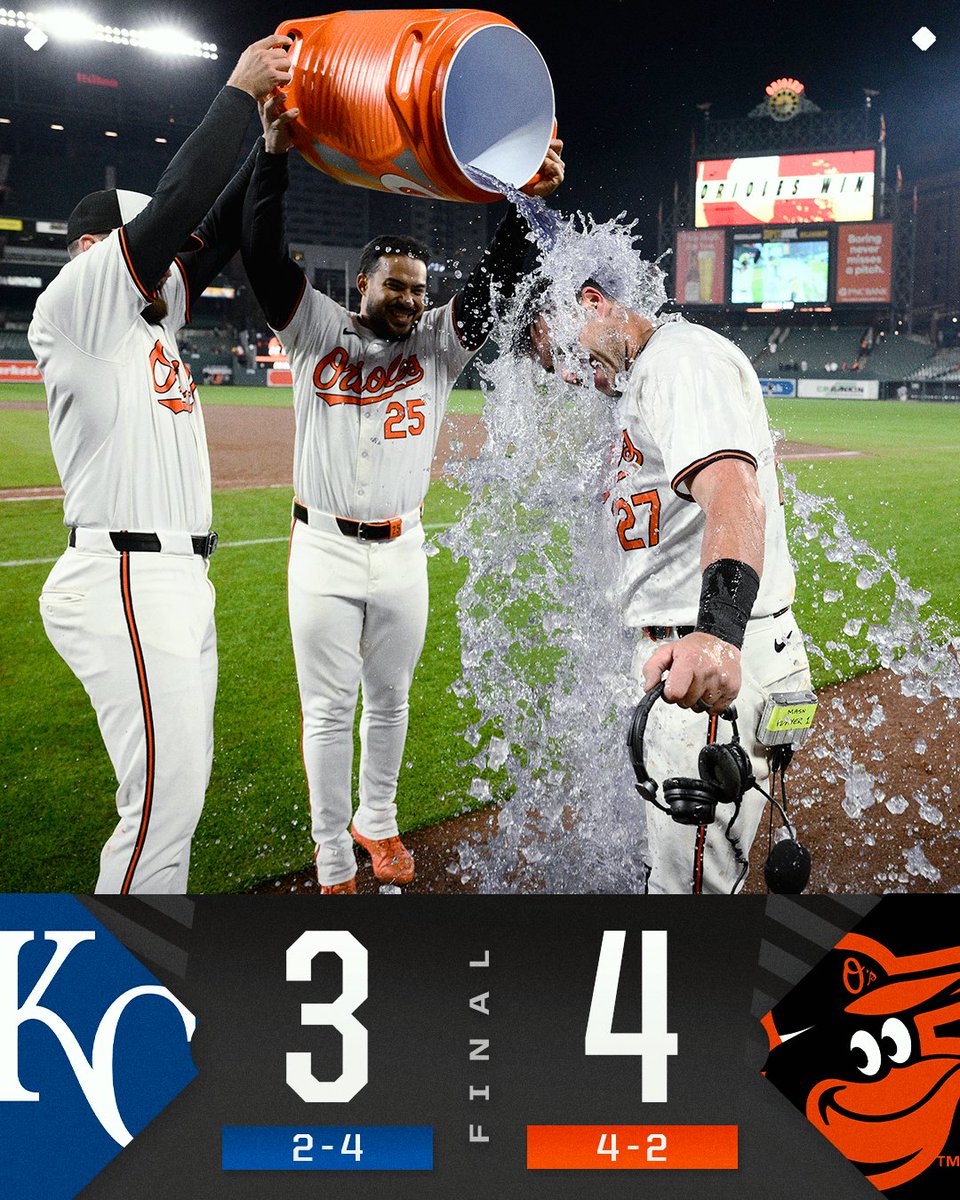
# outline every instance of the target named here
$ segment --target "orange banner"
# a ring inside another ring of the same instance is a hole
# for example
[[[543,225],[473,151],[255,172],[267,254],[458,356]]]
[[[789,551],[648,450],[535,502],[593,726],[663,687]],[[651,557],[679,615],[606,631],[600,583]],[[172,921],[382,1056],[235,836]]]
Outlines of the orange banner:
[[[709,1169],[735,1170],[738,1166],[738,1127],[734,1125],[538,1125],[527,1127],[527,1170],[676,1170]]]
[[[681,230],[677,232],[676,257],[676,276],[675,297],[684,306],[702,304],[723,304],[724,295],[725,235],[723,231],[711,230],[697,231]]]
[[[9,382],[42,382],[42,377],[37,367],[36,362],[11,360],[0,360],[0,383]]]
[[[838,232],[838,247],[836,285],[836,303],[890,304],[891,298],[892,244],[892,226],[887,222],[842,226]]]

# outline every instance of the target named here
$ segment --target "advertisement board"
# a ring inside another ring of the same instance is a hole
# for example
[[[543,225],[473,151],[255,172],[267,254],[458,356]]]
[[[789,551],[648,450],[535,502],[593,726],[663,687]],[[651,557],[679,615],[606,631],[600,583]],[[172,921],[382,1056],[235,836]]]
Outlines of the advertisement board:
[[[795,397],[797,393],[797,381],[793,379],[784,379],[780,378],[770,379],[760,378],[761,391],[765,397],[773,397],[780,398]]]
[[[836,303],[870,303],[889,304],[891,299],[892,245],[893,236],[891,223],[847,225],[837,231]]]
[[[698,161],[695,189],[695,224],[697,228],[802,222],[831,222],[870,221],[874,217],[875,153],[872,149],[731,158]]]
[[[39,383],[43,381],[35,361],[0,360],[0,383]]]
[[[698,304],[722,304],[724,300],[724,281],[725,235],[722,231],[704,231],[680,230],[677,234],[676,261],[676,298],[685,305]]]
[[[879,399],[879,381],[867,379],[859,380],[846,379],[800,379],[797,383],[797,394],[799,398],[830,398]]]

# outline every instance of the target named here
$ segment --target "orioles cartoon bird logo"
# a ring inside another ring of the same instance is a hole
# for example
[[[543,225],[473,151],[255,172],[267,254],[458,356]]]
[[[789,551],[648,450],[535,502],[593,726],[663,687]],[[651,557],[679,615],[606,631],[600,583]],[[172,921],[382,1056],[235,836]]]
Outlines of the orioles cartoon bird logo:
[[[960,1093],[960,946],[899,955],[875,938],[856,932],[844,937],[823,963],[762,1020],[771,1046],[764,1073],[805,1115],[809,1121],[882,1192],[888,1193],[956,1161],[944,1153],[955,1121]],[[940,1175],[930,1192],[925,1186],[909,1190],[909,1195],[943,1195],[946,1184]]]
[[[157,340],[151,352],[149,364],[154,390],[159,398],[158,402],[176,414],[193,412],[196,387],[190,374],[189,367],[172,356],[168,357],[161,341]],[[181,383],[179,373],[182,365],[186,378],[186,387]],[[178,389],[177,393],[173,393],[174,386]]]

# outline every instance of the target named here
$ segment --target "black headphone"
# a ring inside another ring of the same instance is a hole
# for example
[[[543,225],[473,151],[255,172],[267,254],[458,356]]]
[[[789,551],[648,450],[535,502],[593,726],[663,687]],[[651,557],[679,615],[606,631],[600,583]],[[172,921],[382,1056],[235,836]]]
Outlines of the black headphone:
[[[740,743],[735,708],[728,708],[721,716],[732,724],[732,740],[728,743],[707,743],[700,751],[698,761],[699,779],[671,777],[663,782],[663,804],[656,799],[658,784],[648,775],[643,758],[643,738],[650,711],[663,692],[665,684],[661,681],[638,704],[633,715],[628,741],[632,765],[637,779],[637,792],[682,825],[708,825],[713,823],[718,803],[732,803],[738,806],[742,796],[755,782],[749,757]]]
[[[734,886],[734,891],[746,874],[747,863],[730,831],[739,812],[743,795],[752,788],[760,791],[779,812],[789,836],[772,846],[763,869],[769,891],[777,893],[800,894],[808,881],[811,867],[810,853],[797,841],[784,804],[762,789],[755,779],[749,756],[740,741],[735,706],[730,706],[720,716],[732,725],[732,737],[728,743],[709,742],[702,747],[698,759],[699,779],[675,777],[662,781],[663,804],[656,799],[659,784],[647,773],[643,753],[643,739],[650,711],[663,694],[665,682],[661,681],[643,697],[634,710],[627,740],[632,766],[637,779],[636,790],[646,800],[682,825],[705,826],[714,823],[718,804],[734,804],[733,812],[724,832],[743,868]],[[779,769],[782,779],[790,755],[775,759],[774,772]]]

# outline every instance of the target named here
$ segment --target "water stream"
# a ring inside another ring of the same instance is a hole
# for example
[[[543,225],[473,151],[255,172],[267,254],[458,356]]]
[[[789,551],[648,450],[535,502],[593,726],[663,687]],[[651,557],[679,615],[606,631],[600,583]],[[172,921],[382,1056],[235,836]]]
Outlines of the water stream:
[[[574,296],[584,278],[594,277],[644,317],[653,318],[666,299],[661,268],[639,258],[633,227],[620,219],[599,223],[581,215],[564,217],[512,189],[500,188],[524,209],[539,244],[542,269],[522,281],[494,336],[502,353],[481,369],[487,438],[478,458],[457,464],[455,476],[470,496],[460,521],[439,539],[468,569],[458,600],[463,672],[453,691],[470,717],[466,740],[474,747],[472,799],[500,801],[495,833],[462,842],[454,871],[484,892],[640,892],[645,822],[626,753],[625,730],[640,687],[628,676],[632,642],[620,624],[619,551],[605,500],[618,454],[620,433],[613,403],[591,387],[571,387],[510,349],[536,295],[538,307],[548,309],[556,344],[574,346],[584,315]],[[927,596],[898,574],[892,553],[881,554],[852,531],[834,500],[805,492],[787,471],[791,548],[798,573],[815,582],[827,563],[835,572],[814,603],[837,607],[836,634],[819,647],[807,636],[810,659],[846,677],[878,662],[899,674],[902,692],[926,704],[939,695],[949,698],[948,719],[955,719],[960,690],[959,635],[940,616],[920,617]],[[854,733],[868,721],[877,730],[886,718],[876,703],[868,713],[852,712],[837,724],[831,744],[819,742],[814,752],[843,785],[851,838],[871,838],[865,815],[874,803],[934,824],[945,818],[932,795],[902,795],[896,790],[896,764],[885,762],[878,735],[869,764],[857,760]],[[862,891],[901,890],[915,874],[935,878],[918,841],[881,879],[862,881]],[[853,600],[868,593],[871,603],[857,606]],[[816,798],[806,794],[794,802],[810,805]],[[919,734],[914,750],[927,749]]]

